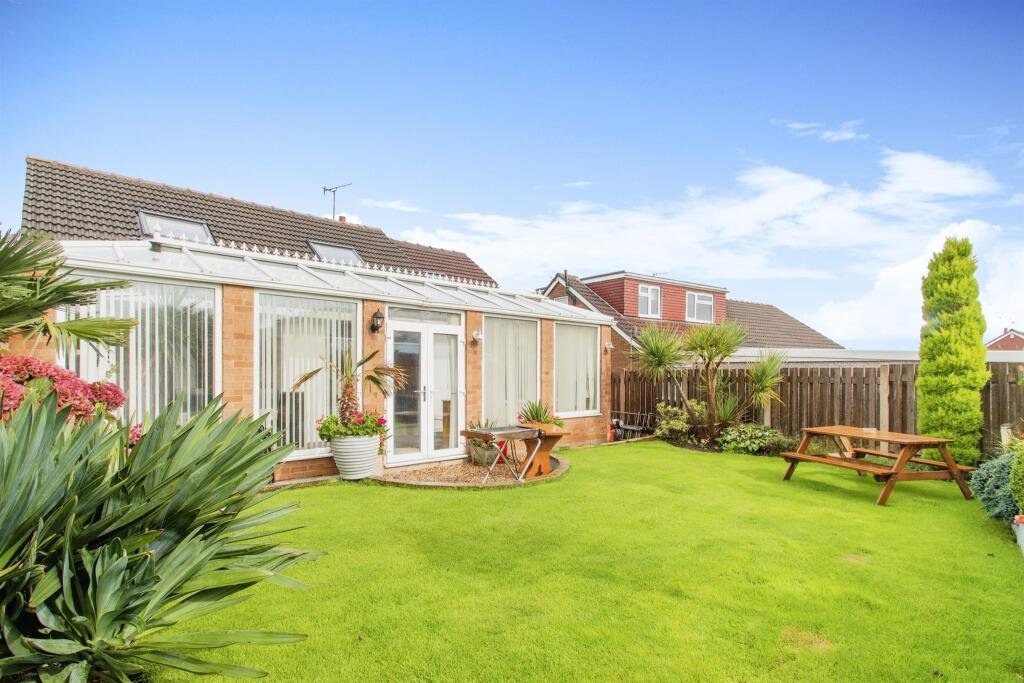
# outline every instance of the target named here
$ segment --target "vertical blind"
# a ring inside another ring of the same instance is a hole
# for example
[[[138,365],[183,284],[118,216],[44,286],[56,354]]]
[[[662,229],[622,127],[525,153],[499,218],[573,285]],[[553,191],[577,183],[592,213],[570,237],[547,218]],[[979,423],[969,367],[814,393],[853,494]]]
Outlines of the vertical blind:
[[[100,350],[83,343],[72,353],[63,358],[64,366],[90,381],[107,379],[116,383],[125,391],[127,402],[120,412],[123,418],[140,420],[146,414],[153,416],[180,394],[183,398],[183,415],[186,419],[204,407],[215,393],[215,289],[206,287],[137,281],[128,288],[100,291],[96,304],[64,310],[63,314],[66,319],[99,316],[133,318],[138,322],[124,346]]]
[[[484,317],[484,419],[503,425],[517,423],[520,410],[526,402],[539,400],[538,379],[538,330],[536,321],[519,320],[490,317]]]
[[[301,450],[325,446],[316,432],[315,423],[319,416],[334,412],[338,393],[336,377],[330,372],[321,372],[293,393],[292,388],[297,379],[306,372],[323,364],[325,358],[337,362],[343,354],[353,349],[353,334],[356,322],[356,305],[352,303],[274,294],[258,294],[258,412],[269,414],[269,422],[276,429],[284,432],[286,442],[294,444]]]
[[[560,414],[598,410],[599,389],[598,382],[599,363],[598,354],[598,328],[594,327],[555,323],[555,411]]]

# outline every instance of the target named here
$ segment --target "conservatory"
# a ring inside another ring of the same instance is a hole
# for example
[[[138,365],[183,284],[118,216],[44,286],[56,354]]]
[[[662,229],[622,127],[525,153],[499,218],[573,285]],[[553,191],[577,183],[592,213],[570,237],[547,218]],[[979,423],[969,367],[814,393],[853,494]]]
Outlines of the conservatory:
[[[109,315],[134,318],[139,322],[126,346],[104,354],[84,344],[62,361],[86,379],[110,378],[122,386],[128,397],[123,416],[134,421],[156,413],[175,396],[183,396],[186,412],[194,412],[220,393],[230,408],[266,416],[267,425],[281,431],[296,449],[278,469],[279,480],[328,474],[335,468],[315,430],[316,419],[334,409],[338,389],[326,373],[294,390],[293,385],[303,373],[350,350],[360,356],[374,351],[406,372],[408,384],[386,401],[368,390],[364,397],[365,408],[385,414],[392,426],[381,467],[395,467],[464,457],[460,430],[471,424],[513,424],[523,403],[541,399],[565,420],[571,444],[596,443],[606,440],[610,409],[610,318],[535,294],[498,288],[489,283],[398,268],[335,261],[241,244],[165,237],[157,230],[145,239],[61,241],[69,265],[82,277],[123,278],[133,282],[128,289],[104,291],[93,307],[63,312],[62,316]]]

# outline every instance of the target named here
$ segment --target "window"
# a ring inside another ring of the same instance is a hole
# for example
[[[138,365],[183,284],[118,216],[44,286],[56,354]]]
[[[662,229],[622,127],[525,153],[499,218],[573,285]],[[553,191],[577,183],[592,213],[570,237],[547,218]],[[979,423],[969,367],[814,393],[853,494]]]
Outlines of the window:
[[[325,358],[337,361],[343,353],[353,351],[357,306],[353,303],[295,296],[260,293],[258,297],[258,347],[255,371],[258,379],[258,413],[269,413],[268,421],[276,429],[284,432],[286,442],[295,444],[298,449],[310,449],[324,447],[315,429],[315,423],[320,416],[334,411],[337,398],[337,379],[330,373],[322,371],[296,391],[292,391],[292,386],[303,373],[322,365]]]
[[[526,402],[539,400],[538,376],[538,325],[537,321],[507,319],[487,316],[484,320],[483,380],[484,390],[484,418],[500,425],[516,424],[522,407]]]
[[[216,339],[215,334],[216,289],[207,287],[137,281],[127,289],[101,291],[95,304],[67,310],[62,313],[65,319],[100,316],[132,318],[138,322],[130,334],[126,345],[99,351],[86,344],[81,345],[71,354],[63,358],[64,366],[90,381],[109,379],[125,390],[127,401],[121,412],[122,418],[140,420],[147,414],[154,416],[180,394],[183,398],[183,417],[188,418],[203,408],[215,394]]]
[[[555,323],[555,411],[559,416],[568,417],[599,414],[599,384],[598,328],[571,324]]]
[[[661,318],[661,292],[660,287],[648,285],[640,284],[639,288],[638,305],[640,317]]]
[[[686,320],[693,322],[701,322],[712,323],[714,320],[714,297],[710,294],[691,292],[687,292],[686,303]]]
[[[310,241],[309,244],[318,257],[327,262],[334,261],[340,263],[363,265],[364,261],[355,249],[336,245]]]
[[[191,239],[197,238],[204,241],[212,241],[212,235],[206,223],[202,221],[162,215],[144,211],[140,211],[139,216],[142,233],[153,236],[158,231],[163,237],[173,237]]]
[[[458,313],[452,313],[441,311],[422,309],[414,309],[395,307],[390,307],[388,313],[390,319],[398,321],[435,323],[447,325],[458,326],[462,325],[461,315]]]

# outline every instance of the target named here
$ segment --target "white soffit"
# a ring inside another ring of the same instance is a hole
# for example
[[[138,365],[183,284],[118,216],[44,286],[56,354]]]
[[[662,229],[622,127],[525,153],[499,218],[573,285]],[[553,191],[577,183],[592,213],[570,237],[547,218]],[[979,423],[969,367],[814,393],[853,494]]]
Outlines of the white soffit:
[[[89,240],[61,242],[68,267],[122,277],[132,275],[198,282],[219,283],[354,298],[362,298],[430,307],[488,312],[512,316],[544,318],[609,325],[611,318],[589,310],[562,304],[536,293],[499,288],[488,283],[390,267],[325,262],[316,257],[244,245],[202,242],[155,236],[146,240],[110,241]]]

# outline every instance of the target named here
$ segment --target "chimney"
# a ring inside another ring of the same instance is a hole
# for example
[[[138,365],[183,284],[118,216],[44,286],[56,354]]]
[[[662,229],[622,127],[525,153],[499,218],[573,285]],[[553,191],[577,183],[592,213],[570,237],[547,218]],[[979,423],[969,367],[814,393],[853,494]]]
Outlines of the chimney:
[[[346,223],[347,222],[347,218],[343,215],[339,215],[338,217],[337,215],[337,220],[342,223]]]
[[[1004,327],[1004,331],[1003,333],[1005,334],[1009,332],[1009,328]]]

